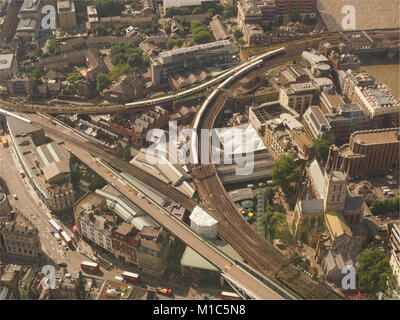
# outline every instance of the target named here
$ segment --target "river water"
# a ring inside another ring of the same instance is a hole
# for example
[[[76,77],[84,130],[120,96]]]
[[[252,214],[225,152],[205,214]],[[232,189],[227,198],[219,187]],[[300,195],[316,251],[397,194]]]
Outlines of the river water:
[[[396,98],[400,99],[400,71],[399,56],[391,59],[387,58],[387,56],[382,54],[383,55],[376,55],[366,56],[360,57],[362,64],[360,69],[367,72],[374,77],[377,83],[383,83],[387,85],[393,94]]]

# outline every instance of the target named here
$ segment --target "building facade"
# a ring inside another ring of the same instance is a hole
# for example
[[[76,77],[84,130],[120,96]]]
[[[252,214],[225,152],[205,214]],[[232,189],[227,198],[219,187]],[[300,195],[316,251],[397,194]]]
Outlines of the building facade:
[[[59,27],[63,29],[71,29],[75,28],[77,24],[75,8],[75,4],[73,0],[58,0],[57,3],[57,11],[58,15]]]

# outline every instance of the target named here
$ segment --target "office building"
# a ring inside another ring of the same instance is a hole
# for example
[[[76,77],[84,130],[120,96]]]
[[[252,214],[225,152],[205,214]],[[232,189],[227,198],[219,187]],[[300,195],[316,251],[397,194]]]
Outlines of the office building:
[[[234,51],[234,47],[229,40],[224,40],[215,42],[188,47],[169,51],[161,52],[157,58],[151,59],[151,72],[153,85],[155,85],[167,82],[170,76],[185,71],[195,68],[207,67],[216,65],[220,66],[226,64],[232,63],[232,55]]]
[[[65,29],[71,29],[75,28],[77,24],[75,8],[75,4],[73,0],[58,0],[57,3],[57,10],[59,25],[60,28]]]

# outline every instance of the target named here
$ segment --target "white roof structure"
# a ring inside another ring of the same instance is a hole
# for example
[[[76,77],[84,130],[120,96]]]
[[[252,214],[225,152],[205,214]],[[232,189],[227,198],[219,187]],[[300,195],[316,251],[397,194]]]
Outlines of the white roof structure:
[[[203,0],[163,0],[163,3],[165,8],[176,7],[195,6],[200,6],[202,1]]]
[[[320,165],[316,159],[314,159],[311,163],[308,168],[312,181],[321,200],[322,199],[324,198],[324,193],[323,195],[324,189],[324,178],[323,171]]]
[[[217,235],[217,220],[216,220],[200,207],[196,206],[189,217],[191,222],[191,228],[198,233],[203,236],[210,239],[215,238]]]
[[[215,129],[216,134],[218,137],[223,147],[225,154],[233,155],[234,154],[245,154],[254,153],[258,151],[265,150],[266,147],[261,139],[258,135],[255,129],[251,123],[247,123],[242,125],[234,127],[228,128]]]

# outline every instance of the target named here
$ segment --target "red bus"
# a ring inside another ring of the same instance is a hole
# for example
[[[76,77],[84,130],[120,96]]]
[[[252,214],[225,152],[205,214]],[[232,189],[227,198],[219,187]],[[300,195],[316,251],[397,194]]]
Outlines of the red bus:
[[[94,272],[98,272],[100,271],[98,263],[86,261],[82,261],[81,264],[81,269],[84,271]]]
[[[72,240],[71,239],[65,231],[61,231],[60,235],[62,239],[63,239],[66,244],[66,245],[70,247],[72,243]]]
[[[122,278],[128,282],[137,283],[141,282],[140,275],[138,274],[125,271],[123,271],[122,274]]]
[[[224,291],[222,291],[221,294],[221,299],[226,300],[242,300],[242,299],[238,294],[230,292]]]

